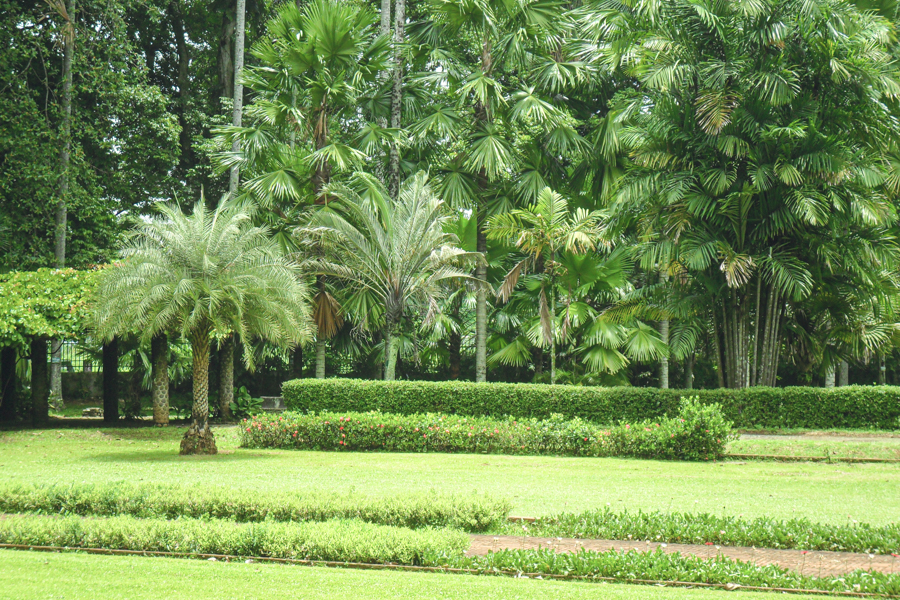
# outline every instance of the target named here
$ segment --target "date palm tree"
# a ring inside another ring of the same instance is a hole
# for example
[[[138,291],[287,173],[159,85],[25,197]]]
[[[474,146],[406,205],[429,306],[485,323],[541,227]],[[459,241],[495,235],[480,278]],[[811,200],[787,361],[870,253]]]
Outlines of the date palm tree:
[[[93,310],[95,326],[102,340],[129,333],[136,333],[146,344],[164,332],[189,339],[193,357],[193,404],[192,423],[181,443],[181,454],[215,454],[217,449],[208,421],[208,376],[211,335],[215,332],[231,332],[243,346],[245,363],[252,368],[252,339],[261,338],[277,345],[291,346],[310,338],[312,331],[307,290],[301,282],[297,265],[284,256],[266,228],[252,226],[250,213],[222,202],[215,210],[209,210],[201,199],[190,214],[185,214],[178,206],[159,206],[160,216],[138,227],[127,240],[122,252],[123,260],[101,273]]]
[[[467,252],[459,248],[456,236],[447,232],[447,223],[454,218],[431,190],[426,174],[420,172],[403,183],[396,199],[392,199],[383,185],[371,176],[359,174],[355,178],[356,188],[341,184],[328,185],[327,192],[335,200],[315,213],[309,225],[299,231],[301,247],[307,250],[308,257],[303,266],[317,275],[337,278],[345,284],[350,294],[366,294],[377,300],[381,310],[386,343],[385,380],[394,380],[401,320],[412,310],[422,314],[426,322],[432,320],[447,289],[441,284],[449,280],[472,280],[465,265],[482,260],[480,253]]]

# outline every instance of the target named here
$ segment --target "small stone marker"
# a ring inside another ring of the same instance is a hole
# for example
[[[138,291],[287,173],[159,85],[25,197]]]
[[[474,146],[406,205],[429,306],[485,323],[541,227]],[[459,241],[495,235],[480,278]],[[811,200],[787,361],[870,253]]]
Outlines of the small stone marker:
[[[103,417],[103,409],[96,407],[91,407],[83,409],[82,413],[82,417]]]
[[[270,397],[263,396],[262,399],[261,409],[266,412],[284,412],[286,409],[282,396]]]

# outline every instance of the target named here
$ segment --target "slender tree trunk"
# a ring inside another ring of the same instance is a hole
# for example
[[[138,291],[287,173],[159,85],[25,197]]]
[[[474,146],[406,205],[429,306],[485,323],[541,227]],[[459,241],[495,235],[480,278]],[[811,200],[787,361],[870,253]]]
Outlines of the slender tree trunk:
[[[720,328],[720,325],[715,306],[712,310],[713,324],[713,330],[712,335],[713,347],[717,369],[717,382],[719,388],[725,388],[724,371],[724,361],[719,332]]]
[[[551,385],[555,385],[556,381],[556,309],[555,282],[551,279],[551,298],[550,300],[551,304],[550,327],[551,349]]]
[[[151,367],[153,414],[154,424],[158,426],[167,426],[169,422],[169,388],[168,365],[168,341],[165,333],[155,337],[151,342]]]
[[[318,339],[316,342],[316,379],[324,379],[326,374],[326,343],[324,339]]]
[[[404,41],[405,27],[405,0],[395,0],[394,59],[393,82],[391,100],[391,128],[399,129],[402,124],[402,92],[404,63],[401,47]],[[391,197],[396,199],[399,191],[401,176],[399,147],[396,143],[392,143],[390,149],[388,186]]]
[[[825,376],[825,380],[824,384],[825,388],[831,389],[835,387],[835,370],[834,365],[829,365],[826,369]]]
[[[194,163],[192,155],[192,137],[187,115],[189,102],[190,86],[189,72],[190,58],[184,28],[184,17],[181,7],[181,0],[173,0],[171,7],[171,16],[178,61],[178,67],[177,84],[179,89],[178,94],[178,116],[180,129],[179,140],[181,153],[179,162],[182,173],[186,172]]]
[[[659,385],[660,389],[669,389],[669,362],[668,355],[659,360]],[[662,342],[668,346],[669,342],[669,330],[670,324],[668,318],[660,322],[660,337]],[[664,284],[668,284],[669,276],[667,272],[662,272],[659,277]]]
[[[47,340],[43,338],[34,338],[31,343],[31,360],[32,378],[31,382],[32,420],[33,426],[43,426],[49,422],[49,384],[48,361],[48,347]]]
[[[219,392],[220,414],[223,421],[231,421],[233,417],[230,406],[234,399],[234,355],[235,343],[233,334],[229,334],[225,339],[220,349],[220,387]]]
[[[476,289],[476,305],[475,358],[475,382],[480,383],[486,382],[487,367],[486,363],[487,343],[487,291],[485,285],[479,285]],[[477,252],[487,253],[487,241],[484,229],[484,219],[481,215],[475,218],[479,218],[477,237]],[[487,281],[487,265],[483,262],[478,262],[475,271],[475,278],[480,281]]]
[[[225,98],[234,98],[234,66],[233,41],[235,30],[235,13],[227,8],[222,13],[222,19],[218,43],[219,44],[217,62],[219,96]]]
[[[386,350],[386,362],[384,374],[385,381],[393,381],[395,377],[397,361],[398,347],[398,339],[395,332],[391,329],[387,329],[386,332],[385,346]],[[388,327],[392,327],[389,323]]]
[[[381,0],[380,25],[379,34],[384,35],[390,33],[391,7],[391,0]]]
[[[11,422],[16,420],[17,412],[17,390],[16,371],[17,353],[15,349],[11,347],[3,347],[0,351],[0,422]]]
[[[209,426],[209,412],[208,408],[210,347],[208,330],[191,333],[193,390],[192,424],[182,440],[180,454],[184,455],[201,454],[216,454],[217,450],[213,433]]]
[[[246,0],[237,0],[236,15],[236,23],[234,47],[234,77],[233,126],[238,127],[242,126],[243,88],[241,80],[244,58],[245,16]],[[229,193],[232,198],[237,194],[239,179],[239,169],[237,164],[230,169]],[[239,149],[238,142],[235,140],[232,145],[232,151],[236,153]]]
[[[461,373],[461,354],[462,336],[460,330],[450,331],[448,343],[449,367],[449,376],[451,380],[459,380]],[[458,321],[459,313],[459,305],[455,301],[452,310],[452,314],[455,318],[454,320]]]
[[[878,378],[878,385],[882,386],[886,385],[886,372],[885,357],[883,353],[878,353],[878,361],[879,365]]]
[[[531,349],[532,359],[535,371],[535,379],[539,378],[543,373],[544,352],[542,348],[536,346]]]
[[[141,407],[140,394],[142,367],[139,351],[136,347],[134,353],[132,363],[128,374],[127,381],[125,404],[126,408],[125,412],[126,419],[134,419],[140,417]]]
[[[693,389],[693,369],[696,358],[696,354],[692,353],[685,359],[685,367],[684,371],[685,375],[685,380],[684,385],[685,389],[689,390]]]
[[[762,276],[760,273],[757,273],[757,283],[755,303],[754,322],[754,329],[752,353],[752,364],[750,378],[750,385],[754,386],[758,384],[759,341],[760,307],[760,303]]]
[[[839,382],[839,387],[846,387],[849,383],[849,363],[845,360],[840,361]]]
[[[299,379],[303,377],[303,349],[301,344],[299,344],[293,349],[292,360],[292,378]]]
[[[63,344],[62,340],[56,339],[50,339],[50,364],[49,368],[50,380],[50,390],[49,403],[52,408],[57,411],[62,411],[65,405],[62,390],[62,352]]]
[[[114,339],[103,346],[103,389],[104,421],[108,423],[115,423],[119,418],[118,409],[119,382],[118,371],[119,364],[118,343],[118,339]]]

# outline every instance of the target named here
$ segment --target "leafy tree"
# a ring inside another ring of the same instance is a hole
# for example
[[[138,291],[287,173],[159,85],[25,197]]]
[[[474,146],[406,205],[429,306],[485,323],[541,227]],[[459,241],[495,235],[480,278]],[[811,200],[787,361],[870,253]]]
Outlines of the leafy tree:
[[[331,184],[325,191],[336,200],[316,212],[309,226],[299,230],[301,244],[316,246],[304,266],[318,275],[328,275],[342,280],[353,293],[369,295],[379,303],[383,315],[386,352],[385,380],[394,380],[397,359],[400,324],[410,309],[421,313],[427,322],[434,318],[438,301],[445,293],[442,283],[448,280],[461,280],[471,278],[463,269],[465,264],[481,259],[479,254],[464,251],[456,246],[458,239],[445,231],[445,226],[453,217],[432,191],[425,173],[419,173],[403,183],[395,200],[375,178],[359,175],[358,181],[363,184],[360,192],[342,184]]]
[[[214,437],[208,422],[208,378],[210,339],[212,333],[232,331],[243,346],[245,363],[252,367],[253,356],[251,341],[257,337],[279,345],[294,345],[307,339],[311,333],[307,289],[299,282],[297,265],[286,259],[265,228],[251,226],[249,212],[222,203],[212,212],[201,201],[196,204],[192,214],[186,214],[175,206],[160,206],[161,217],[139,227],[124,246],[122,262],[102,272],[93,311],[96,328],[103,340],[129,332],[137,333],[144,342],[150,342],[156,335],[171,332],[189,339],[193,357],[193,421],[181,444],[181,454],[216,453]]]

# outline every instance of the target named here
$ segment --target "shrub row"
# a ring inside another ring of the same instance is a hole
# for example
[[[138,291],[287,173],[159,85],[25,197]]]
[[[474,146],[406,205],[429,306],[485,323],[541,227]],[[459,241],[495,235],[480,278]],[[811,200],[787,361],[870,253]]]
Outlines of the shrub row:
[[[697,544],[711,543],[726,546],[749,546],[765,548],[857,552],[884,554],[900,554],[900,524],[877,526],[866,524],[831,525],[815,523],[804,518],[783,520],[762,517],[750,521],[737,517],[706,514],[613,511],[605,508],[577,514],[565,514],[539,519],[527,525],[527,535],[536,536],[623,540],[628,539],[670,543]],[[498,531],[508,535],[522,534],[522,525],[506,522]]]
[[[719,556],[711,559],[679,554],[665,554],[661,549],[654,552],[581,551],[577,553],[558,553],[550,549],[502,550],[482,556],[455,556],[444,562],[447,566],[473,570],[486,574],[495,574],[500,571],[595,578],[602,577],[625,581],[645,580],[721,584],[740,586],[870,593],[893,596],[900,593],[900,574],[887,574],[860,570],[837,577],[811,577],[773,565],[760,566]]]
[[[284,382],[282,392],[286,406],[291,410],[310,412],[376,411],[401,414],[444,413],[465,416],[513,417],[547,419],[554,413],[604,424],[675,416],[681,396],[696,395],[705,404],[719,403],[725,417],[740,428],[857,428],[900,429],[900,387],[849,386],[830,389],[805,387],[696,390],[663,390],[652,388],[621,387],[611,388],[529,384],[404,381],[389,382],[342,379],[303,379]]]
[[[239,433],[242,446],[254,448],[283,448],[317,450],[492,453],[505,454],[543,454],[577,456],[627,456],[664,459],[709,460],[723,457],[730,434],[730,424],[725,422],[716,406],[703,406],[689,399],[683,402],[677,417],[602,428],[578,418],[567,420],[556,414],[548,419],[502,419],[434,414],[395,415],[375,412],[363,413],[290,413],[258,416],[243,421]]]
[[[0,542],[10,544],[135,550],[206,554],[223,554],[312,560],[419,565],[426,563],[426,557],[461,555],[469,546],[468,534],[448,529],[409,529],[371,524],[356,520],[337,520],[322,522],[286,523],[270,522],[241,524],[229,521],[182,519],[172,521],[126,517],[60,517],[29,515],[1,515],[0,520]]]
[[[464,556],[469,541],[467,535],[453,530],[413,530],[368,524],[358,521],[332,521],[321,523],[262,523],[240,524],[228,521],[202,521],[186,519],[173,521],[135,519],[131,517],[93,518],[2,515],[0,519],[0,543],[34,546],[51,546],[176,552],[194,554],[221,554],[345,562],[384,563],[467,569],[486,574],[498,574],[506,572],[613,579],[626,581],[641,580],[673,581],[800,589],[815,589],[839,592],[845,591],[894,595],[900,593],[900,575],[858,571],[835,578],[810,577],[772,565],[761,566],[720,557],[711,560],[661,552],[596,552],[560,553],[547,549],[523,550],[502,550],[483,556]]]
[[[369,523],[413,528],[432,527],[452,527],[474,532],[483,531],[502,523],[511,508],[508,501],[475,494],[413,493],[387,497],[374,497],[356,494],[338,494],[312,491],[260,494],[256,492],[230,488],[190,488],[167,485],[122,483],[88,485],[47,485],[8,483],[0,484],[0,512],[12,513],[27,512],[72,515],[128,515],[134,517],[172,519],[183,517],[228,519],[243,522],[277,521],[282,522],[324,521],[332,519],[358,519]]]

